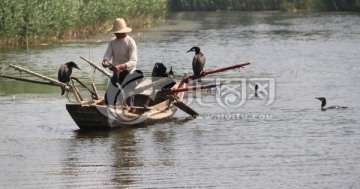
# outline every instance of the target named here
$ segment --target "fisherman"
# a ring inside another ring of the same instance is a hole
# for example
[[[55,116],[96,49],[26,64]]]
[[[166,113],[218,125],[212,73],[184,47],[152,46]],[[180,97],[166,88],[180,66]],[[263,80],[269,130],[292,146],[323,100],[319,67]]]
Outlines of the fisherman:
[[[102,65],[104,68],[108,68],[113,71],[113,75],[108,85],[105,96],[105,104],[115,105],[116,99],[119,92],[118,84],[121,84],[127,75],[132,73],[136,70],[137,58],[137,46],[133,38],[126,34],[133,30],[127,26],[125,20],[122,18],[117,18],[114,22],[112,28],[108,31],[114,33],[115,37],[110,41],[106,51],[103,58]],[[109,62],[112,61],[112,64]]]

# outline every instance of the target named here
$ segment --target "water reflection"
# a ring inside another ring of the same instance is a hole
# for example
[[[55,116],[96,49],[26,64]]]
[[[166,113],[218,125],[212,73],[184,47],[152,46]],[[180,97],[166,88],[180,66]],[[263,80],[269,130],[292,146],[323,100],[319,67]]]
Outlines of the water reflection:
[[[122,186],[127,186],[137,181],[132,170],[137,167],[141,167],[142,163],[138,157],[138,152],[139,150],[137,146],[140,141],[136,138],[136,129],[116,129],[118,130],[98,131],[75,131],[74,138],[69,141],[64,154],[65,156],[62,161],[63,162],[62,171],[65,180],[68,179],[69,186],[73,186],[74,183],[83,180],[83,183],[78,183],[79,185],[88,184],[97,178],[102,178],[99,182],[109,186],[113,185]],[[67,177],[70,175],[74,175],[79,178]]]
[[[98,131],[88,131],[78,130],[74,132],[74,137],[68,141],[62,157],[62,170],[60,174],[63,178],[70,186],[81,179],[89,183],[92,177],[102,178],[102,182],[109,186],[130,186],[142,181],[137,172],[149,166],[174,166],[173,149],[176,144],[172,143],[176,140],[176,131],[171,129],[172,125],[177,125],[177,127],[192,119],[184,118],[172,118],[163,122],[145,125],[133,128],[127,128]],[[160,160],[156,163],[143,156],[152,156],[152,154]],[[153,130],[152,127],[157,127],[160,125],[170,128],[163,130]],[[145,132],[152,133],[150,138],[143,133]],[[76,179],[68,176],[76,176]]]
[[[135,132],[134,128],[129,130],[125,130],[121,132],[116,132],[111,138],[112,140],[111,149],[114,153],[112,169],[112,177],[111,181],[115,183],[119,186],[124,186],[124,185],[128,186],[137,182],[137,177],[136,173],[132,172],[132,170],[137,169],[143,166],[143,164],[139,155],[140,147],[139,142],[141,145],[141,141],[135,136]]]

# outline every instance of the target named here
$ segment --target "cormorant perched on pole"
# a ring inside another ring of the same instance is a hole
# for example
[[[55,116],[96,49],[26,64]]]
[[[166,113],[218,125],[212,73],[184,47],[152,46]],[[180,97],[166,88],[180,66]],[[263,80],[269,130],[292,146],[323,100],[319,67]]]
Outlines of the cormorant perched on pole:
[[[67,83],[71,80],[70,79],[72,72],[72,68],[80,69],[77,64],[71,61],[60,66],[58,73],[58,79],[60,82]],[[63,95],[65,93],[65,89],[63,88],[62,87],[62,91],[61,95]]]
[[[201,72],[203,72],[203,70],[205,63],[206,59],[203,53],[200,52],[200,48],[195,46],[188,51],[186,52],[194,52],[195,50],[195,55],[192,62],[192,66],[193,72],[195,76],[200,76]],[[199,80],[200,81],[201,81],[200,77]]]
[[[347,107],[337,106],[333,106],[325,107],[326,105],[326,98],[322,97],[318,97],[320,98],[315,98],[321,101],[322,102],[321,105],[321,110],[324,111],[330,109],[338,109],[349,108]]]

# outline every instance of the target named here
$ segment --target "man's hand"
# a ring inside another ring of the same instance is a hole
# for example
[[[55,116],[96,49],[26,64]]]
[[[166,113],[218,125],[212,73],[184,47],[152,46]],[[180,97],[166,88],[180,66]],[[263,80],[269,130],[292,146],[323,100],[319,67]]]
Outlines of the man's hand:
[[[108,60],[104,59],[102,63],[102,66],[105,68],[109,67],[110,64]]]
[[[112,68],[112,71],[117,72],[115,71],[126,70],[127,69],[127,65],[125,64],[119,64],[115,66]]]

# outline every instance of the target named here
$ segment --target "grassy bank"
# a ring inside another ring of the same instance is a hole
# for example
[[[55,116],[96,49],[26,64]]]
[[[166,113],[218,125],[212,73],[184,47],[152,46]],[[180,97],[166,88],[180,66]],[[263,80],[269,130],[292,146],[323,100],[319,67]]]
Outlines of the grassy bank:
[[[169,11],[205,11],[228,10],[254,11],[273,10],[312,10],[335,11],[360,11],[360,0],[169,0]]]
[[[133,28],[140,28],[147,27],[162,21],[165,17],[167,5],[167,0],[71,0],[26,0],[22,1],[4,0],[0,0],[0,46],[13,46],[57,42],[62,40],[77,39],[83,39],[104,33],[112,24],[114,19],[118,17],[122,17],[126,19],[128,25]]]

